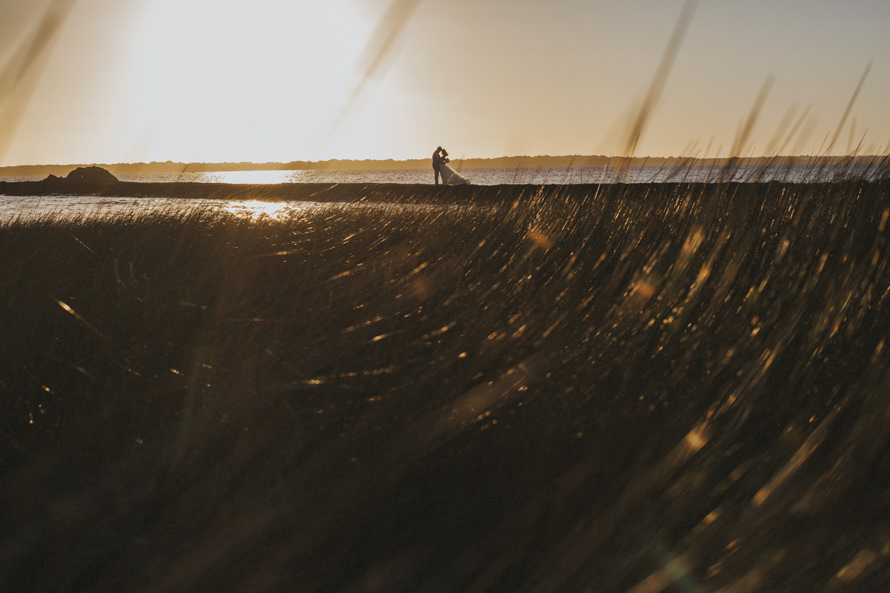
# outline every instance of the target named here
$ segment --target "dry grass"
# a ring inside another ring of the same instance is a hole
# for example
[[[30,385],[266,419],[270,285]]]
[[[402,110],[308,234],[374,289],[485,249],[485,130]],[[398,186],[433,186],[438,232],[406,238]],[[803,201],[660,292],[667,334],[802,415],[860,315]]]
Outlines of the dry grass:
[[[886,183],[849,182],[830,184],[657,185],[502,189],[483,207],[332,205],[283,221],[247,221],[205,210],[99,221],[81,220],[6,224],[0,231],[0,393],[4,412],[0,426],[0,589],[13,591],[234,590],[395,591],[563,591],[644,589],[875,590],[890,577],[886,565],[890,414],[885,395],[890,383],[890,277],[886,264],[890,203]]]

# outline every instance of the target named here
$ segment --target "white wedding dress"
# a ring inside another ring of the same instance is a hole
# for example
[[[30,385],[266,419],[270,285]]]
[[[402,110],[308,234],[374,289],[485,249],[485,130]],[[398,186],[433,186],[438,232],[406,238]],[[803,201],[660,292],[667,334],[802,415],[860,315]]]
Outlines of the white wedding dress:
[[[440,173],[443,185],[464,185],[469,184],[469,180],[453,169],[446,163],[440,163]]]

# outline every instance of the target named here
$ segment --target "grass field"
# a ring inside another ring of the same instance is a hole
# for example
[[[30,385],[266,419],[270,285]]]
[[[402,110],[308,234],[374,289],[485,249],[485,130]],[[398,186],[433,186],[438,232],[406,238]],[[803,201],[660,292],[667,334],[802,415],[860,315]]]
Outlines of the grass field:
[[[455,189],[431,200],[387,186],[365,205],[334,203],[281,220],[244,218],[197,209],[105,220],[76,219],[5,223],[0,229],[0,591],[725,591],[882,591],[890,580],[890,296],[890,184],[850,181],[819,184],[685,184]]]

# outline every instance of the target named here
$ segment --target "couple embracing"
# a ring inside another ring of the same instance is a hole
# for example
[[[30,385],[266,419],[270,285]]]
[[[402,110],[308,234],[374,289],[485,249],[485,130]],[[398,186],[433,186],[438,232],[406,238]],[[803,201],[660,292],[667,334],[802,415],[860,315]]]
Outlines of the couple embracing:
[[[439,185],[440,174],[444,185],[459,185],[470,184],[467,179],[455,171],[447,164],[449,160],[447,151],[439,146],[433,154],[432,159],[432,165],[434,172],[436,186]]]

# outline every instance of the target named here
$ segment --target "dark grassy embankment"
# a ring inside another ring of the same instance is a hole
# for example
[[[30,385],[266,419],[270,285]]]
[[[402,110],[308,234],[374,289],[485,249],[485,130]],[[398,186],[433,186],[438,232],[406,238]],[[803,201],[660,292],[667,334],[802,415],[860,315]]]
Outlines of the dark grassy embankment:
[[[137,197],[159,197],[193,199],[222,199],[227,200],[250,199],[278,201],[346,202],[440,203],[457,200],[463,202],[479,201],[483,202],[502,201],[502,194],[526,193],[531,188],[519,186],[452,186],[446,187],[427,184],[288,183],[263,185],[218,183],[156,182],[75,183],[56,178],[33,182],[0,182],[0,195],[13,196],[58,195],[81,195]]]
[[[881,591],[890,580],[890,353],[889,186],[851,182],[807,185],[684,185],[485,189],[454,189],[448,202],[488,203],[482,209],[329,205],[284,221],[251,222],[206,212],[113,220],[10,224],[0,227],[0,526],[0,591],[628,591]],[[390,202],[423,202],[419,189],[378,187]]]

